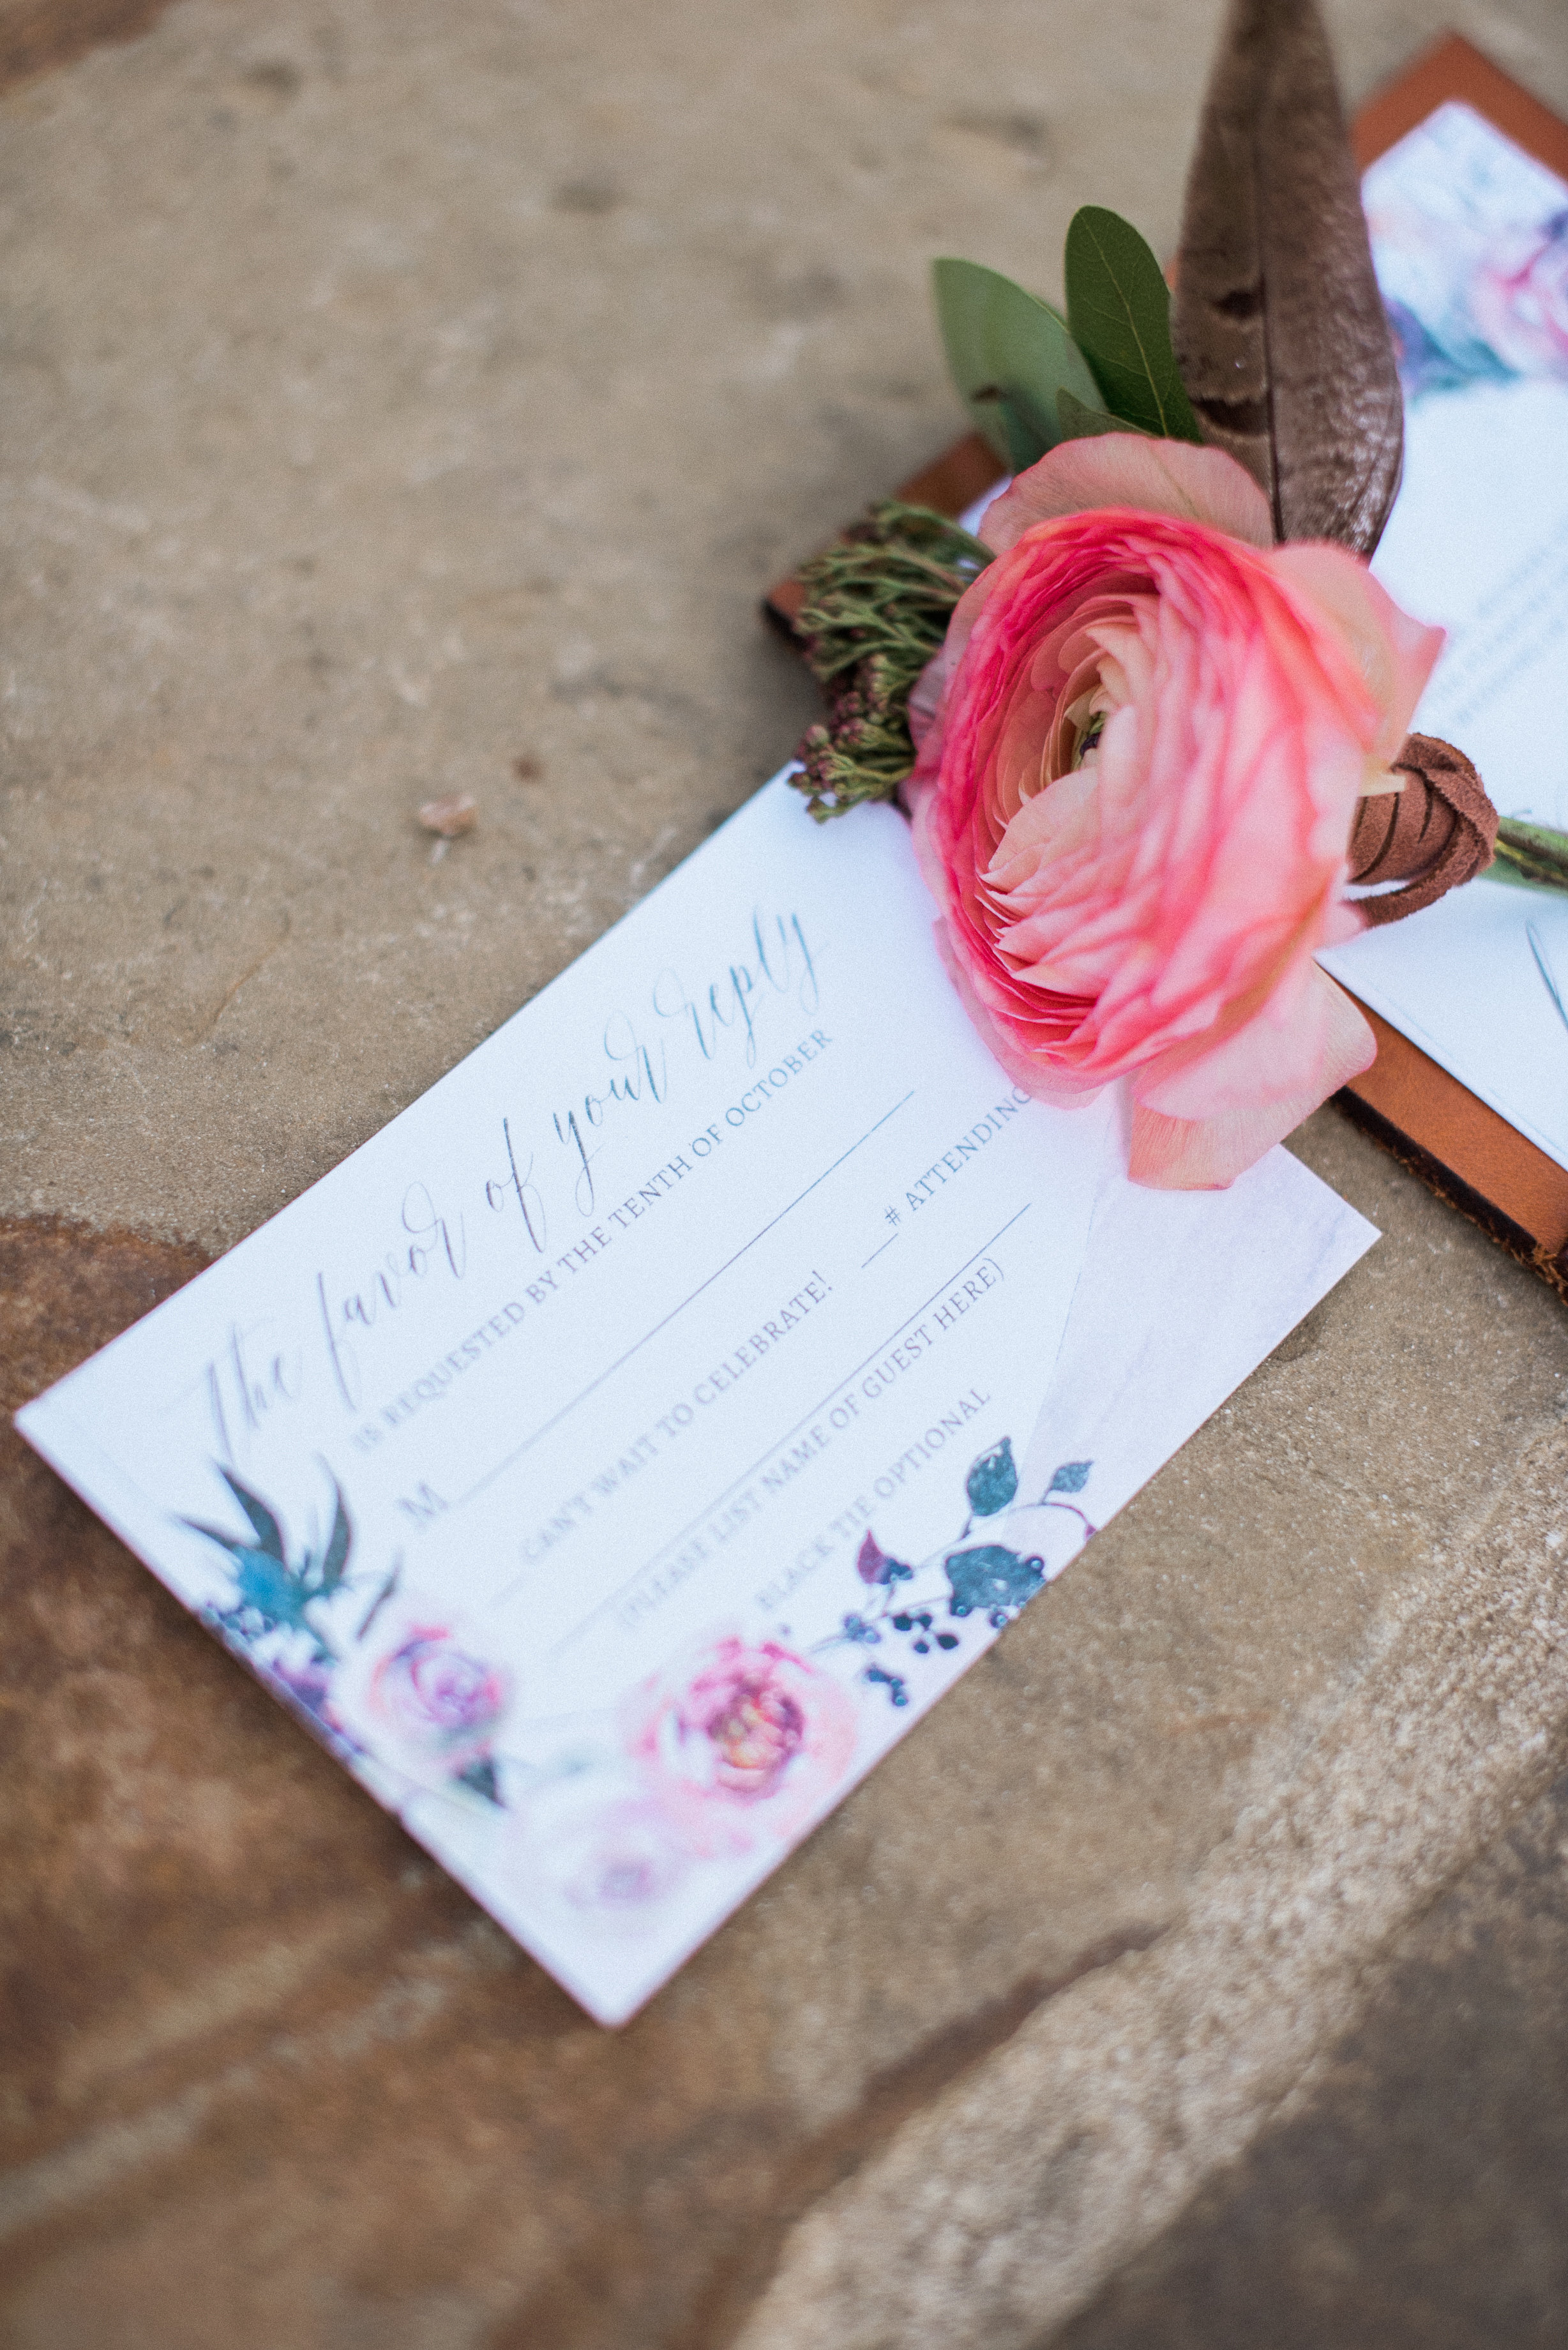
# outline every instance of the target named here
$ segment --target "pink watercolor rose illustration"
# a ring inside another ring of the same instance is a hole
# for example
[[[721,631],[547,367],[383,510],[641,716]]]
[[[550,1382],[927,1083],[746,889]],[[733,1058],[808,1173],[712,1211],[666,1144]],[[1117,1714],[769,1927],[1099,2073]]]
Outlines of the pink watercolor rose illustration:
[[[1483,338],[1504,362],[1523,376],[1568,379],[1568,212],[1535,230],[1521,230],[1495,243],[1477,270],[1469,288],[1470,307]]]
[[[507,1842],[519,1889],[599,1933],[636,1936],[652,1915],[680,1893],[691,1873],[694,1855],[663,1804],[628,1783],[607,1789],[597,1772],[561,1781],[524,1804]]]
[[[728,1634],[642,1685],[629,1700],[622,1721],[628,1752],[649,1786],[699,1852],[747,1846],[756,1830],[785,1835],[841,1781],[854,1754],[857,1734],[855,1704],[835,1678],[775,1643]]]
[[[514,1695],[512,1678],[504,1669],[485,1659],[451,1612],[410,1593],[379,1612],[361,1642],[347,1655],[333,1684],[332,1711],[346,1729],[370,1754],[421,1784],[447,1793],[463,1789],[495,1799],[491,1744]]]
[[[1130,1079],[1133,1178],[1162,1189],[1224,1186],[1375,1055],[1367,1023],[1313,959],[1362,927],[1342,896],[1356,801],[1395,757],[1443,638],[1401,613],[1355,556],[1327,544],[1273,545],[1268,504],[1250,476],[1221,452],[1119,434],[1062,443],[992,503],[979,534],[997,556],[958,603],[945,643],[910,700],[919,761],[907,790],[921,865],[940,908],[942,951],[972,1019],[1006,1070],[1036,1097],[1067,1103]]]

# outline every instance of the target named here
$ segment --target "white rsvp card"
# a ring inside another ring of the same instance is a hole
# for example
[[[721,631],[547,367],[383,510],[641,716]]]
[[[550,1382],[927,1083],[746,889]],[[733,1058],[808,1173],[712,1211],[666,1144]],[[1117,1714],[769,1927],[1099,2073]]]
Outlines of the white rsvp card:
[[[598,2020],[625,2020],[905,1731],[1366,1248],[1371,1230],[1282,1151],[1226,1193],[1174,1198],[1133,1190],[1116,1099],[1068,1114],[1028,1102],[981,1046],[943,972],[904,820],[870,807],[820,830],[776,779],[616,929],[428,1094],[273,1221],[19,1415],[21,1430],[138,1553]]]
[[[1568,828],[1568,333],[1562,290],[1568,282],[1568,186],[1466,105],[1444,104],[1368,169],[1363,182],[1376,265],[1399,343],[1406,429],[1405,479],[1373,568],[1401,606],[1449,634],[1416,716],[1415,726],[1457,743],[1473,759],[1500,812]],[[1568,1168],[1568,898],[1481,878],[1422,911],[1324,955],[1325,967],[1557,1161]]]

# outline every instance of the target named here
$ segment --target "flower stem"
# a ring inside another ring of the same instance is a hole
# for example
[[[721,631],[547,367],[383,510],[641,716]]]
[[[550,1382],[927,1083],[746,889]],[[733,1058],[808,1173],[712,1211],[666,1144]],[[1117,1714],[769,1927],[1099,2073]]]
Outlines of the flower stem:
[[[1523,882],[1537,887],[1568,892],[1568,833],[1506,816],[1500,821],[1494,852],[1496,879]]]

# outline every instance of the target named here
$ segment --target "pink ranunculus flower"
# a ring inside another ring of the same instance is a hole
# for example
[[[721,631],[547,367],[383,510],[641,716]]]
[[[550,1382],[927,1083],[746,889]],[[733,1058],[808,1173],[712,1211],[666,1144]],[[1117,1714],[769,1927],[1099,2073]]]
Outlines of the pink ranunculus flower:
[[[1071,1103],[1124,1077],[1131,1082],[1131,1175],[1157,1188],[1225,1186],[1376,1055],[1368,1024],[1313,961],[1317,949],[1355,936],[1362,920],[1342,899],[1355,804],[1396,756],[1443,637],[1401,614],[1356,557],[1328,544],[1272,545],[1269,506],[1247,473],[1219,451],[1116,434],[1061,444],[992,502],[979,533],[998,557],[968,589],[910,705],[919,756],[908,790],[919,857],[940,909],[942,951],[972,1018],[1007,1072],[1037,1098]]]
[[[628,1752],[700,1851],[744,1847],[755,1828],[784,1835],[841,1782],[855,1751],[857,1730],[854,1703],[835,1678],[773,1641],[753,1642],[729,1634],[642,1685],[628,1702],[623,1723]]]
[[[389,1603],[375,1618],[364,1640],[349,1650],[335,1678],[331,1696],[332,1711],[342,1725],[371,1755],[419,1783],[443,1792],[461,1792],[463,1776],[488,1763],[495,1733],[509,1708],[514,1693],[511,1674],[483,1658],[451,1612],[412,1592]]]

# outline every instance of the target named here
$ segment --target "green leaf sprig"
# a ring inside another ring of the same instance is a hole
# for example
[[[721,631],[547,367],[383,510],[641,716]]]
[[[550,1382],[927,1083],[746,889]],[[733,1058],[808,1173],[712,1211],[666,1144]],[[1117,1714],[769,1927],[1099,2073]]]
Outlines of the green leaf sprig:
[[[1113,213],[1089,206],[1074,216],[1066,244],[1067,316],[993,270],[968,261],[943,257],[932,265],[936,306],[950,372],[976,426],[1009,473],[1021,473],[1062,442],[1109,432],[1200,440],[1171,348],[1168,296],[1157,259],[1137,231]],[[992,556],[985,546],[935,513],[887,501],[801,574],[807,598],[794,625],[827,702],[826,716],[804,737],[795,783],[819,822],[868,800],[895,800],[915,761],[907,710],[911,686],[944,639],[953,607]]]
[[[1156,257],[1137,231],[1112,211],[1081,207],[1069,225],[1065,252],[1066,316],[992,269],[947,257],[932,265],[935,301],[950,372],[978,429],[1010,472],[1021,472],[1062,441],[1120,430],[1197,442],[1202,437],[1177,367],[1171,341],[1169,295]]]
[[[1152,251],[1135,229],[1112,211],[1085,206],[1075,214],[1066,237],[1065,273],[1070,331],[1087,358],[1110,413],[1150,433],[1196,442],[1202,437],[1179,372],[1171,343],[1169,292]]]
[[[961,259],[940,259],[933,264],[933,291],[950,373],[977,428],[1010,473],[1023,471],[1063,437],[1058,418],[1058,395],[1064,391],[1090,411],[1103,405],[1099,386],[1064,319],[1051,305],[992,269]]]

